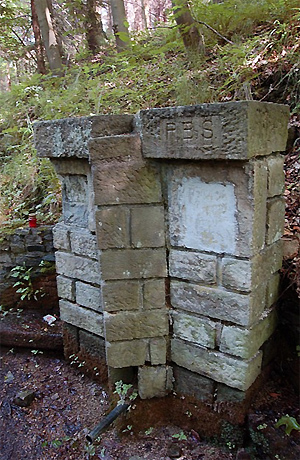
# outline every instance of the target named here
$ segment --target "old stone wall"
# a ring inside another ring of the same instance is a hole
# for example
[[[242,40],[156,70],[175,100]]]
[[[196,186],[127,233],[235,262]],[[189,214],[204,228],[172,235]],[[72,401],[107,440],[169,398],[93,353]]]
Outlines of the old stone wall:
[[[57,306],[57,296],[56,281],[54,265],[55,260],[54,253],[52,230],[52,226],[44,226],[35,228],[20,228],[10,232],[4,230],[0,237],[0,305],[11,308],[17,306],[26,307],[28,302],[25,301],[20,304],[20,295],[12,285],[19,280],[10,276],[11,270],[18,266],[24,266],[27,268],[32,268],[31,277],[34,284],[34,289],[38,289],[43,288],[46,295],[47,309],[50,311]],[[47,262],[44,272],[40,265],[42,261]],[[29,305],[32,307],[37,306],[33,298]]]
[[[240,396],[250,388],[268,359],[263,347],[277,326],[275,306],[282,257],[281,242],[284,221],[283,178],[283,156],[287,135],[288,109],[281,105],[253,102],[242,102],[147,110],[133,116],[102,116],[37,123],[35,127],[36,146],[40,155],[50,157],[61,177],[63,192],[63,220],[54,230],[61,316],[66,323],[65,346],[67,353],[82,351],[88,345],[106,363],[110,381],[137,376],[140,398],[163,396],[172,388],[211,402],[217,398],[227,398],[231,391]]]

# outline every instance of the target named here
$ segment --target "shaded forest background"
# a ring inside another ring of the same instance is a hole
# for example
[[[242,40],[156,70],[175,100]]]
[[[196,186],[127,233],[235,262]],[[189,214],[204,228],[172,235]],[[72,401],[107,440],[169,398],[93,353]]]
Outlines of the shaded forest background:
[[[52,0],[0,0],[0,222],[3,228],[22,226],[27,222],[29,213],[35,213],[40,223],[55,222],[60,214],[60,185],[49,161],[38,159],[33,144],[32,124],[36,120],[48,120],[72,116],[82,116],[107,113],[136,113],[139,109],[210,102],[242,100],[255,100],[289,104],[291,111],[291,124],[295,130],[299,129],[300,89],[300,58],[299,47],[300,15],[299,0],[170,0],[78,0],[72,1]],[[288,230],[292,233],[297,232],[298,219]],[[290,189],[297,188],[297,180],[293,179]]]

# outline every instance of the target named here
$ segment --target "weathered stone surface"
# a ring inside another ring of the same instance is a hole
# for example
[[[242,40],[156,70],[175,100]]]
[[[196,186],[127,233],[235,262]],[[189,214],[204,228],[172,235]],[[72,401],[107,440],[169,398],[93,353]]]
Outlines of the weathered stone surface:
[[[123,250],[111,250],[103,251],[100,258],[101,262],[102,273],[103,279],[107,280],[122,279],[134,279],[158,277],[165,277],[167,273],[166,264],[166,251],[163,249],[128,249]]]
[[[99,115],[90,117],[92,123],[92,127],[91,136],[94,137],[107,136],[111,136],[129,133],[133,131],[134,123],[134,116],[127,114],[120,115]]]
[[[152,365],[166,364],[167,346],[166,340],[163,336],[162,338],[158,338],[150,339],[149,343],[150,351],[149,349],[150,357],[150,361]]]
[[[267,168],[265,160],[255,160],[249,163],[247,172],[247,168],[244,169],[246,170],[249,178],[249,187],[252,193],[253,199],[253,204],[252,237],[250,243],[254,252],[255,253],[263,248],[265,243],[266,219],[267,193]],[[253,181],[252,178],[252,173],[253,175]]]
[[[78,281],[76,283],[76,302],[81,305],[85,307],[90,308],[97,311],[102,311],[101,296],[101,288],[93,286],[82,282]]]
[[[109,160],[101,160],[96,157],[92,159],[92,168],[95,197],[95,205],[101,205],[128,204],[136,204],[159,203],[161,200],[161,186],[159,172],[159,165],[143,161],[134,151],[132,156]]]
[[[129,209],[121,206],[115,206],[113,207],[107,207],[96,211],[96,222],[98,245],[99,249],[126,248],[130,247],[130,240],[129,225],[130,213]]]
[[[84,204],[80,204],[65,202],[63,202],[63,219],[65,224],[68,225],[79,226],[77,227],[87,228],[88,226],[89,218],[89,214],[87,206]]]
[[[139,396],[143,399],[147,399],[155,397],[163,397],[168,393],[167,382],[168,381],[167,374],[171,369],[168,368],[168,366],[159,366],[153,367],[143,366],[139,367],[138,374],[138,386]]]
[[[213,379],[218,382],[224,383],[230,387],[237,388],[244,391],[249,388],[259,374],[261,367],[262,354],[258,353],[256,356],[249,360],[243,360],[229,356],[219,352],[207,350],[184,342],[178,339],[173,339],[171,348],[172,360],[177,364],[199,374]]]
[[[70,234],[71,250],[74,254],[79,255],[86,256],[90,258],[97,259],[98,257],[97,240],[95,235],[89,232],[85,231],[71,231]]]
[[[217,404],[230,401],[235,402],[241,402],[245,400],[247,393],[220,383],[217,386]]]
[[[279,154],[268,157],[267,161],[268,171],[268,197],[272,197],[277,195],[281,195],[283,193],[285,184],[284,167],[284,156]]]
[[[144,281],[143,298],[143,309],[152,309],[165,308],[166,304],[166,295],[165,278],[161,279],[152,279]]]
[[[267,228],[266,243],[271,244],[280,239],[284,232],[284,227],[285,205],[285,201],[283,197],[279,199],[273,199],[268,202],[267,207]]]
[[[215,348],[216,340],[216,323],[207,319],[198,317],[184,313],[176,311],[172,311],[173,326],[173,330],[174,336],[190,342],[196,343],[205,347],[213,349]]]
[[[110,281],[105,283],[102,288],[103,298],[103,310],[110,312],[115,312],[121,310],[135,310],[141,307],[142,302],[141,293],[141,289],[140,285],[138,281],[129,281]]]
[[[267,280],[282,267],[282,254],[283,248],[282,241],[278,240],[271,245],[267,247],[256,256],[253,259],[253,285],[258,286],[262,284],[262,280]]]
[[[191,252],[175,250],[171,250],[169,256],[169,274],[173,277],[209,284],[216,284],[216,278],[217,260],[216,256],[212,256],[195,252]]]
[[[168,318],[166,312],[159,310],[149,310],[145,311],[134,311],[126,312],[124,311],[113,314],[106,312],[104,314],[106,334],[106,338],[109,342],[125,340],[130,340],[138,338],[157,337],[168,335],[169,331],[168,324]]]
[[[224,325],[221,336],[220,351],[236,356],[239,356],[245,359],[248,359],[255,355],[264,342],[269,338],[274,331],[277,323],[277,319],[275,311],[266,312],[261,320],[249,329],[245,329],[234,326],[228,326]]]
[[[172,245],[207,251],[234,253],[236,248],[236,239],[238,234],[236,201],[233,184],[222,184],[215,182],[205,183],[201,177],[182,177],[174,180],[170,185],[170,237]],[[218,216],[218,223],[216,226],[216,216]]]
[[[170,241],[172,246],[181,246],[206,252],[209,248],[222,254],[224,250],[228,253],[238,257],[251,257],[257,253],[257,247],[264,241],[265,227],[265,215],[260,220],[260,213],[255,213],[254,202],[254,196],[259,204],[260,194],[266,198],[266,190],[261,190],[262,184],[266,184],[266,168],[263,161],[258,162],[261,167],[255,167],[257,160],[253,160],[242,168],[236,162],[230,163],[225,167],[224,163],[220,162],[215,163],[207,162],[188,164],[169,165],[166,174],[166,180],[168,187],[169,211],[169,225]],[[225,186],[231,198],[222,208],[217,192],[222,191]],[[253,230],[255,220],[262,232],[262,236]],[[266,207],[266,202],[262,199],[259,208],[259,212]],[[202,188],[209,197],[205,201],[201,189]],[[212,185],[214,193],[211,197],[209,192]],[[225,238],[224,243],[216,240],[220,238]],[[220,226],[220,215],[223,220]],[[226,222],[229,222],[229,227],[226,227]],[[227,230],[231,225],[231,231]]]
[[[205,377],[181,367],[175,365],[173,366],[174,380],[174,387],[175,391],[184,395],[189,395],[194,397],[200,400],[212,403],[213,399],[214,387],[214,381],[206,377]]]
[[[251,291],[252,271],[252,265],[251,261],[247,260],[241,260],[226,257],[222,259],[222,285],[229,289],[247,292]]]
[[[56,279],[57,283],[57,287],[58,297],[72,301],[75,301],[75,282],[73,279],[63,276],[59,275]]]
[[[99,265],[97,261],[67,253],[61,252],[56,252],[56,267],[57,273],[63,275],[70,276],[71,273],[73,277],[83,281],[94,284],[100,284],[100,274]]]
[[[48,157],[52,158],[67,157],[73,157],[75,156],[81,158],[88,157],[88,149],[87,145],[91,134],[91,117],[85,117],[81,118],[70,118],[52,121],[45,121],[34,123],[34,138],[39,157]]]
[[[88,203],[88,195],[87,197],[88,187],[87,176],[83,175],[67,175],[62,177],[62,194],[64,202],[77,203]]]
[[[60,223],[53,228],[53,241],[54,247],[58,250],[64,250],[69,251],[70,249],[70,244],[69,233],[70,227],[67,227],[67,226]]]
[[[124,135],[120,135],[105,137],[97,137],[90,140],[89,145],[89,151],[91,158],[99,160],[123,157],[129,157],[135,154],[140,151],[140,139],[139,135],[135,134],[128,134]]]
[[[139,125],[141,130],[143,155],[148,158],[195,159],[234,159],[238,160],[247,159],[257,155],[267,155],[273,152],[285,150],[289,112],[288,107],[276,104],[262,103],[251,101],[241,101],[243,102],[208,104],[190,106],[144,110],[139,113]]]
[[[88,144],[90,137],[106,136],[115,135],[131,132],[133,128],[133,123],[134,117],[131,115],[102,115],[98,116],[77,118],[70,118],[59,120],[34,123],[34,135],[35,143],[39,156],[52,158],[69,157],[88,158],[89,153],[88,148]]]
[[[13,259],[10,253],[1,251],[0,254],[0,263],[3,264],[13,264]]]
[[[36,396],[35,391],[33,390],[26,390],[19,392],[15,397],[13,403],[21,407],[26,407],[30,406],[30,405]]]
[[[201,286],[195,284],[175,281],[171,281],[171,303],[174,308],[184,310],[211,317],[227,321],[231,321],[241,325],[250,325],[255,319],[264,310],[264,298],[262,298],[261,292],[257,291],[249,295],[240,294],[212,288]]]
[[[145,364],[148,349],[148,345],[147,340],[133,340],[129,341],[124,341],[109,343],[111,342],[106,342],[107,365],[113,368],[121,368],[133,366],[139,366]]]
[[[12,252],[15,253],[23,252],[25,249],[25,240],[24,236],[16,234],[14,235],[12,235],[10,246]],[[4,248],[7,249],[7,246]]]
[[[103,315],[98,312],[95,312],[79,306],[79,305],[61,299],[59,303],[60,307],[60,315],[62,320],[68,323],[93,333],[97,335],[102,337],[104,336],[103,327]]]
[[[142,207],[135,207],[131,209],[131,239],[133,247],[138,248],[149,247],[147,248],[164,247],[165,243],[164,207],[160,206],[146,206]]]
[[[106,354],[105,351],[105,341],[103,338],[82,330],[80,330],[79,333],[80,350],[86,352],[90,355],[97,358],[105,359]]]
[[[60,158],[56,159],[51,157],[51,162],[55,168],[56,172],[59,176],[74,175],[86,176],[89,180],[90,172],[90,166],[88,162],[88,158],[78,158],[75,157],[71,158]]]
[[[267,283],[266,296],[266,301],[265,308],[268,309],[276,302],[279,296],[280,277],[280,273],[274,273],[270,278]]]

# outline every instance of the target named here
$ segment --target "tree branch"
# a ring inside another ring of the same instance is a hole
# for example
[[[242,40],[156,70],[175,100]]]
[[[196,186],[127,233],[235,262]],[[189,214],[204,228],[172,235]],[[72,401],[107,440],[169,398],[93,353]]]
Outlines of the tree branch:
[[[227,42],[228,43],[232,45],[236,44],[235,43],[231,41],[218,32],[218,31],[206,23],[202,21],[199,21],[195,20],[196,23],[203,25],[219,36],[221,38]]]
[[[30,55],[32,59],[33,59],[35,63],[37,62],[35,57],[28,48],[28,47],[21,37],[13,30],[15,29],[11,29],[12,32],[16,37],[19,41],[24,47]]]

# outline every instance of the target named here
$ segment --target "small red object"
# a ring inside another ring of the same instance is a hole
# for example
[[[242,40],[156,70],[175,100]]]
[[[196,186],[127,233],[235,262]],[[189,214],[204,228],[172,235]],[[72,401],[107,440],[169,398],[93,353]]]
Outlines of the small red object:
[[[37,227],[37,220],[35,215],[29,215],[29,226],[30,228],[34,228]]]

